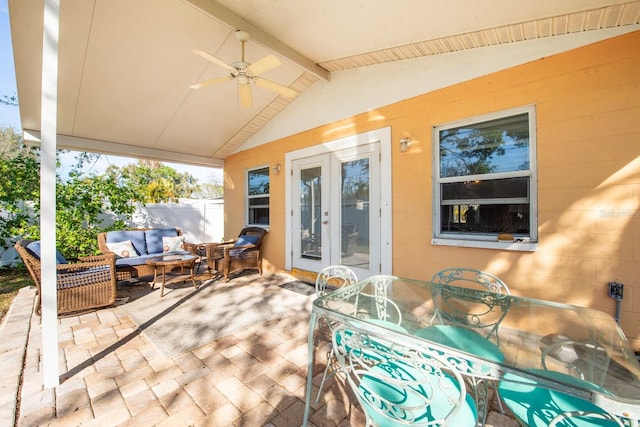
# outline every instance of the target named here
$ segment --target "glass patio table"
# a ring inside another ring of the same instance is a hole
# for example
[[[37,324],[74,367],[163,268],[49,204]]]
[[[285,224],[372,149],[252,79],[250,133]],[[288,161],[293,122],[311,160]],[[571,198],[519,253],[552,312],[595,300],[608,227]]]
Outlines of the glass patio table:
[[[316,328],[320,318],[325,318],[330,326],[332,320],[353,322],[383,334],[400,334],[404,341],[424,347],[426,352],[445,354],[448,359],[453,360],[472,385],[478,407],[479,424],[484,424],[488,406],[487,391],[489,386],[511,381],[554,390],[592,402],[609,413],[626,418],[627,425],[636,425],[640,417],[640,364],[627,339],[613,317],[601,311],[579,306],[527,298],[389,276],[377,276],[386,278],[383,285],[375,277],[338,290],[314,300],[310,319],[308,347],[309,354],[304,418],[303,425],[307,426],[311,400]],[[499,357],[491,353],[491,347],[499,349]],[[455,339],[447,339],[454,333]],[[584,386],[583,380],[592,386]]]

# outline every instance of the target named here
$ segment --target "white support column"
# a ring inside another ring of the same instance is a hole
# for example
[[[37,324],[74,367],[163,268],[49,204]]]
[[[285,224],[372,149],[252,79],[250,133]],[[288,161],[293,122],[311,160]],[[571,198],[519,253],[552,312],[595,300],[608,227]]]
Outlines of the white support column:
[[[41,118],[41,173],[40,177],[41,203],[40,223],[41,227],[42,309],[42,333],[43,381],[45,389],[59,386],[58,349],[57,297],[56,288],[56,196],[57,98],[58,68],[58,47],[60,0],[45,0],[44,7]]]

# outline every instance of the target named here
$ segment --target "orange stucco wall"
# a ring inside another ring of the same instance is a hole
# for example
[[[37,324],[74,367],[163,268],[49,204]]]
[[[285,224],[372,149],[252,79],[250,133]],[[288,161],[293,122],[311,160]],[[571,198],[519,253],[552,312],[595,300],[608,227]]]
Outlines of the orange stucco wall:
[[[491,272],[505,280],[514,294],[584,305],[615,314],[615,301],[607,296],[607,282],[615,280],[625,284],[620,324],[636,349],[640,346],[640,31],[519,66],[429,93],[230,156],[225,163],[225,231],[231,235],[243,227],[245,168],[279,163],[283,165],[286,152],[389,125],[392,129],[393,275],[425,279],[441,268],[452,266],[466,266]],[[536,105],[537,115],[538,206],[539,246],[536,252],[513,252],[496,250],[434,246],[429,242],[432,236],[432,125],[530,104]],[[285,231],[284,190],[285,170],[271,177],[271,224],[265,250],[266,270],[281,269],[285,265],[284,242]],[[400,153],[398,140],[409,135],[414,141],[407,153]]]

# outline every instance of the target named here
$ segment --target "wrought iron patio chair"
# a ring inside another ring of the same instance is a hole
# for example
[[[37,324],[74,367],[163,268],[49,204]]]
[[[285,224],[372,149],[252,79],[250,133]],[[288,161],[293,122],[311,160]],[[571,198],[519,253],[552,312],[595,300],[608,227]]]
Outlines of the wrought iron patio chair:
[[[457,324],[480,333],[485,337],[494,339],[499,346],[498,328],[506,313],[508,299],[488,295],[484,298],[469,302],[463,294],[459,296],[455,293],[441,292],[436,301],[439,305],[436,307],[435,316],[447,319],[448,323]],[[464,268],[448,268],[438,272],[430,279],[434,283],[444,285],[451,285],[463,288],[478,289],[505,296],[511,295],[507,285],[494,275],[479,270]]]
[[[407,332],[405,328],[401,325],[402,321],[402,316],[400,308],[393,300],[388,297],[388,288],[391,283],[399,278],[394,276],[384,275],[377,275],[366,279],[360,282],[367,291],[359,292],[354,303],[354,316],[359,318],[369,323],[381,326],[398,331]],[[325,373],[329,372],[326,378],[323,374],[323,381],[339,371],[340,367],[334,367],[332,371],[328,371],[330,365],[333,361],[332,357],[328,357]],[[330,319],[325,319],[331,330],[333,326]],[[324,381],[319,390],[316,401],[318,402]],[[330,354],[334,351],[331,349]]]
[[[434,286],[435,291],[434,300],[436,305],[431,325],[413,332],[417,336],[447,345],[471,354],[476,354],[501,363],[505,358],[499,347],[498,327],[508,311],[510,291],[506,284],[494,275],[478,270],[466,268],[449,268],[437,272],[430,280],[441,287]],[[477,404],[486,415],[488,403],[487,386],[497,389],[497,384],[471,379],[470,386],[474,392]],[[501,413],[505,413],[499,397],[497,400]],[[486,291],[478,294],[477,290]]]
[[[365,288],[372,288],[373,294],[361,291],[358,295],[355,306],[355,316],[373,323],[382,324],[387,327],[404,329],[401,325],[403,319],[401,311],[397,304],[388,296],[389,287],[394,280],[398,280],[398,277],[389,275],[375,275],[364,280]]]
[[[603,386],[611,360],[607,352],[602,346],[595,342],[569,340],[559,335],[553,334],[554,335],[544,337],[540,340],[541,354],[541,362],[544,369],[561,371],[598,385]]]
[[[56,266],[56,284],[50,284],[57,286],[57,304],[58,314],[61,314],[112,305],[115,301],[117,292],[115,259],[114,255],[106,255],[81,257],[80,262],[68,263],[59,253],[57,257],[59,262]],[[40,251],[38,241],[23,239],[16,242],[15,247],[37,287],[36,313],[41,314],[41,299],[42,293]]]
[[[349,267],[338,265],[327,267],[321,270],[316,277],[315,286],[316,297],[322,297],[327,293],[352,284],[358,282],[357,275]],[[326,380],[329,377],[334,375],[336,370],[329,371],[334,362],[334,350],[331,348],[327,357],[327,362],[315,401],[318,402]],[[331,329],[331,324],[327,321],[328,328]]]
[[[611,417],[606,411],[590,401],[570,395],[564,392],[542,385],[535,381],[516,374],[506,373],[498,386],[500,398],[519,422],[530,427],[548,427],[552,425],[567,427],[619,426],[623,425],[615,417]],[[605,394],[609,393],[597,385],[574,376],[558,372],[541,369],[531,369],[532,373],[567,383],[583,389],[590,389]],[[578,419],[581,413],[588,418]]]
[[[345,374],[347,382],[358,400],[366,416],[366,425],[371,426],[475,426],[477,421],[477,412],[474,402],[466,392],[464,382],[460,373],[448,359],[435,354],[427,354],[422,347],[409,344],[398,335],[378,333],[368,329],[365,323],[340,320],[332,333],[332,343],[341,371]]]

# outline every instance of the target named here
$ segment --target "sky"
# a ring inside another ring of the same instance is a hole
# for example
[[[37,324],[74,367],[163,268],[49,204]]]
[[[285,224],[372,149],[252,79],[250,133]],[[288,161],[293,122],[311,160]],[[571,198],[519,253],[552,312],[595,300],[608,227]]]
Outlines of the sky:
[[[17,96],[17,91],[13,58],[7,0],[0,0],[0,97],[9,96]],[[215,182],[222,183],[222,169],[210,168],[165,162],[163,163],[181,172],[188,172],[202,183],[209,182]],[[119,166],[137,162],[137,159],[110,155],[101,155],[97,163],[85,169],[85,172],[94,172],[98,174],[111,164]],[[0,125],[12,127],[18,131],[22,131],[20,120],[19,107],[0,104]],[[61,157],[62,166],[60,172],[63,177],[74,163],[75,152],[71,152]]]

